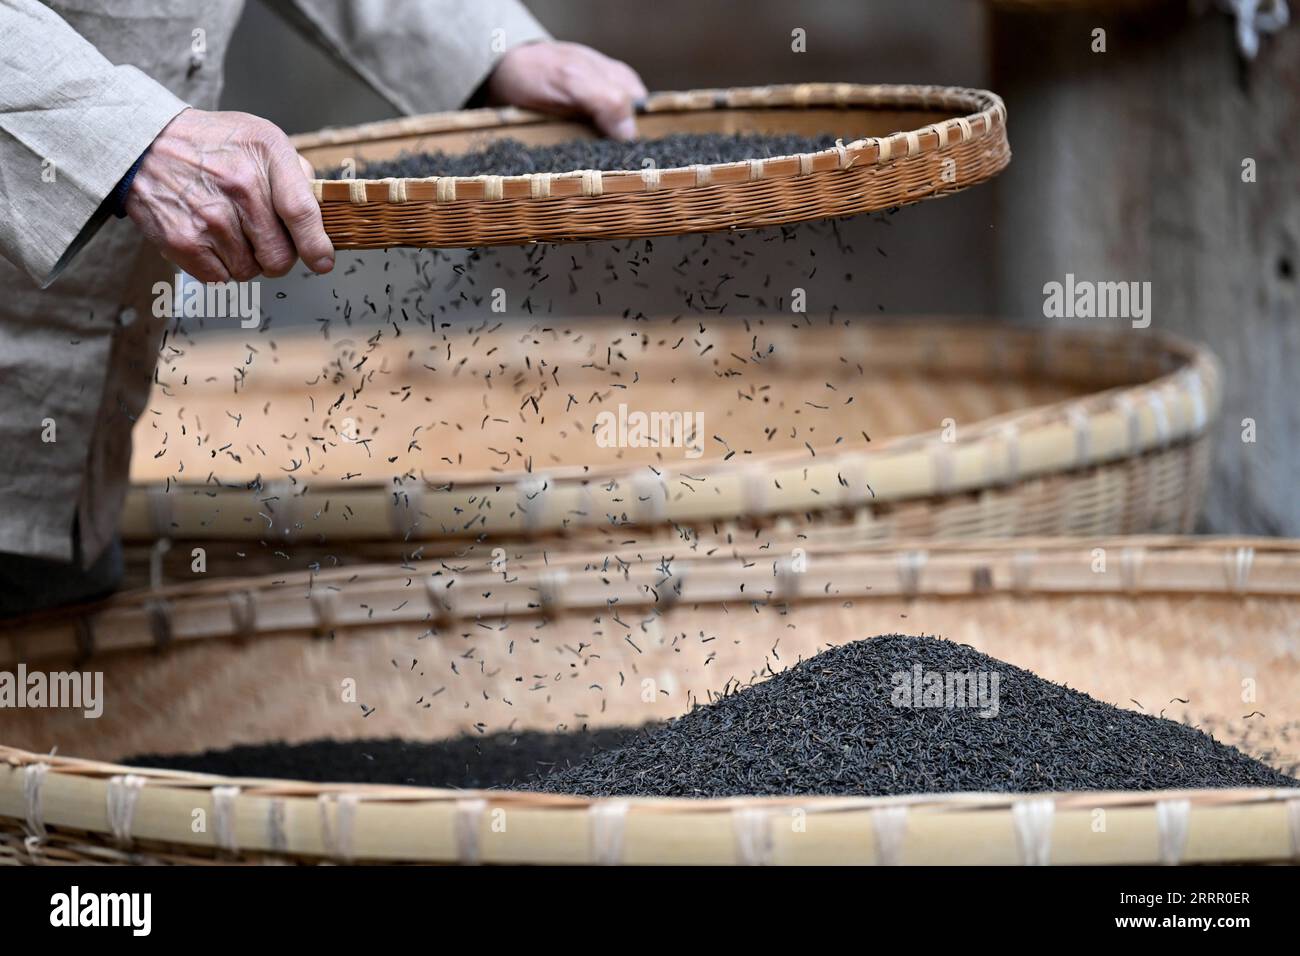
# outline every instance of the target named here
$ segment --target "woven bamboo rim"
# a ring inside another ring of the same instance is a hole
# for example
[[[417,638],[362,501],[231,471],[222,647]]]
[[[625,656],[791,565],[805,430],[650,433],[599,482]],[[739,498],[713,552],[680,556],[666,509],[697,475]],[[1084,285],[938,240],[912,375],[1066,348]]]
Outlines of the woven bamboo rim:
[[[548,863],[1021,863],[1088,864],[1277,861],[1300,858],[1300,793],[1294,790],[1252,789],[1046,794],[930,794],[884,798],[599,799],[499,791],[463,791],[228,778],[137,768],[0,747],[0,856],[16,862],[366,861]],[[1163,538],[982,542],[938,547],[918,541],[908,551],[820,552],[793,593],[771,566],[764,569],[770,601],[824,600],[826,583],[857,594],[987,598],[991,593],[1118,594],[1159,602],[1177,594],[1218,595],[1256,607],[1300,598],[1300,542],[1265,539]],[[533,600],[497,600],[491,613],[538,614],[546,591],[574,608],[594,601],[590,571],[569,567],[563,582],[526,571]],[[745,571],[728,559],[703,559],[683,570],[683,601],[731,601]],[[221,624],[205,630],[194,622],[221,589],[201,587],[169,592],[173,637],[198,639],[232,631]],[[301,581],[282,583],[248,582],[257,633],[276,630],[293,617],[276,596],[292,590],[301,605]],[[338,586],[333,627],[352,627],[349,604],[382,593],[392,572],[378,570]],[[114,647],[136,646],[120,625],[159,594],[119,598],[101,612],[95,631],[110,627],[123,638]],[[34,633],[24,653],[69,649],[57,627]],[[436,600],[422,609],[426,615],[486,613],[474,602],[443,607]],[[1097,546],[1122,557],[1100,576],[1093,568]],[[655,601],[631,581],[613,586],[630,600]],[[210,814],[207,833],[193,833],[194,809]],[[1108,815],[1105,834],[1093,828],[1098,809]]]
[[[512,563],[511,580],[481,568],[452,573],[444,562],[412,563],[401,571],[379,565],[182,584],[118,595],[101,604],[32,618],[0,637],[0,664],[163,647],[179,642],[299,631],[313,634],[402,623],[441,623],[497,617],[546,615],[611,606],[652,607],[660,605],[798,601],[832,593],[841,598],[992,593],[1226,593],[1274,596],[1300,595],[1300,545],[1285,539],[1203,539],[1193,548],[1180,536],[1135,536],[1067,544],[1052,538],[962,544],[901,542],[884,549],[799,537],[737,549],[726,556],[671,558],[651,551],[617,564],[617,574],[587,553],[533,552]],[[817,558],[817,572],[792,573],[788,558],[768,559],[781,545],[798,546]],[[1114,547],[1119,558],[1107,574],[1093,570],[1093,547]]]
[[[1005,167],[1010,157],[1005,130],[1006,110],[1000,98],[987,91],[925,86],[875,86],[840,83],[658,93],[649,97],[642,108],[645,115],[832,107],[845,110],[886,110],[952,114],[920,128],[860,139],[822,151],[743,162],[665,169],[610,171],[579,170],[535,175],[331,180],[312,180],[327,231],[337,248],[453,247],[630,238],[767,226],[886,209],[959,190],[988,179]],[[508,129],[526,139],[532,126],[553,121],[537,114],[510,109],[434,114],[296,137],[293,144],[309,161],[322,166],[345,145],[445,133]]]
[[[1064,480],[1044,506],[1057,515],[1052,530],[1101,533],[1190,529],[1203,488],[1186,449],[1201,445],[1219,408],[1219,363],[1208,350],[1166,334],[1028,329],[1000,326],[927,326],[919,325],[858,327],[842,341],[818,343],[940,375],[951,370],[990,376],[1027,375],[1102,383],[1103,391],[962,426],[955,442],[945,441],[942,429],[872,444],[870,451],[817,447],[814,458],[803,452],[765,455],[743,463],[708,457],[676,467],[563,467],[541,472],[432,473],[404,482],[352,482],[311,487],[307,495],[289,484],[133,486],[128,496],[122,525],[125,539],[326,541],[468,539],[484,535],[541,535],[611,529],[609,515],[622,516],[618,527],[690,526],[721,521],[758,521],[813,512],[849,514],[858,525],[878,524],[881,509],[915,502],[924,511],[963,495],[1005,489],[1001,500],[973,504],[982,517],[961,512],[934,525],[946,534],[1014,533],[1017,500],[1042,481]],[[1156,529],[1126,520],[1126,495],[1157,480],[1177,486],[1180,518],[1176,527]],[[1112,464],[1143,472],[1107,486],[1099,517],[1072,499],[1072,485],[1091,487],[1091,471]],[[1113,387],[1125,371],[1140,384]],[[581,351],[552,357],[584,361]],[[503,349],[493,359],[509,360]]]

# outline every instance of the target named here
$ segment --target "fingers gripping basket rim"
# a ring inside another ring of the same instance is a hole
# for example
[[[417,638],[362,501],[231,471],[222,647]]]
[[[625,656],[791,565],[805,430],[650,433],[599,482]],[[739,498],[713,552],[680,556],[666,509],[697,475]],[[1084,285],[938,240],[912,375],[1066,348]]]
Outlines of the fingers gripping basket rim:
[[[820,151],[748,161],[665,169],[607,171],[585,170],[512,176],[313,180],[313,191],[322,208],[327,232],[338,248],[451,247],[642,237],[771,225],[893,208],[974,185],[1000,172],[1009,160],[1004,103],[992,92],[952,87],[864,85],[841,83],[656,93],[647,99],[643,111],[650,114],[709,110],[823,107],[961,112],[921,128],[865,138]],[[299,151],[395,136],[527,126],[547,118],[515,109],[436,114],[295,137]]]
[[[215,776],[115,765],[0,746],[0,862],[202,862],[220,858],[253,862],[368,861],[546,863],[734,863],[849,862],[872,863],[1179,863],[1284,860],[1300,855],[1300,792],[1268,789],[1032,794],[927,794],[882,798],[600,799],[503,791],[460,791],[380,785],[335,785]],[[825,573],[866,572],[879,593],[981,597],[990,592],[1093,595],[1100,589],[1158,603],[1192,591],[1232,601],[1295,600],[1300,573],[1300,549],[1295,542],[1260,539],[1211,540],[1170,537],[975,543],[948,548],[915,541],[920,573],[907,573],[894,548],[826,556]],[[1097,545],[1124,554],[1113,575],[1097,576],[1091,563]],[[1094,827],[1097,810],[1106,812],[1114,838],[1100,838]],[[191,825],[196,807],[209,814],[207,831],[195,834]],[[799,811],[808,822],[794,839],[790,820]],[[510,826],[493,826],[503,813]],[[117,601],[139,604],[145,596]]]

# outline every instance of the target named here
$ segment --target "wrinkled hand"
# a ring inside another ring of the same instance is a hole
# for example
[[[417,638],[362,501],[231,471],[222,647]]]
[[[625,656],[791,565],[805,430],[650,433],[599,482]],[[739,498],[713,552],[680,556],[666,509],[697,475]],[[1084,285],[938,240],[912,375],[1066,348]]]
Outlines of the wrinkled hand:
[[[608,136],[623,140],[635,138],[634,104],[648,94],[637,72],[627,65],[580,44],[546,41],[514,47],[504,54],[487,82],[488,100],[495,104],[506,104],[553,114],[587,116]]]
[[[310,187],[311,168],[295,151],[283,132],[268,121],[240,112],[215,112],[187,109],[174,118],[153,142],[138,171],[125,204],[127,214],[165,258],[203,282],[247,281],[259,275],[285,276],[299,258],[316,273],[330,272],[334,264],[334,248],[323,228],[320,210]]]

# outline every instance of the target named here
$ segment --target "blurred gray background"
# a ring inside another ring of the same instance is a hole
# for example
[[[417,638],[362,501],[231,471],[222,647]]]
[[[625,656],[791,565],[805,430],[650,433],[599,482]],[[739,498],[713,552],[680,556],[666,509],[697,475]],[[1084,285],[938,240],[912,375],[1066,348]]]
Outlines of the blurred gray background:
[[[683,312],[739,262],[747,264],[735,287],[806,288],[810,313],[994,315],[1016,321],[1043,323],[1043,283],[1065,277],[1153,283],[1154,329],[1178,332],[1210,343],[1225,362],[1225,401],[1204,530],[1299,535],[1300,409],[1290,390],[1300,352],[1296,272],[1300,225],[1300,30],[1264,38],[1258,58],[1249,63],[1238,51],[1233,22],[1209,0],[1131,1],[1137,17],[1093,10],[1039,13],[1001,9],[979,0],[745,0],[574,1],[527,0],[534,13],[557,37],[590,44],[637,67],[651,90],[815,80],[952,84],[992,88],[1007,100],[1013,162],[995,183],[886,216],[862,217],[841,227],[801,229],[797,243],[750,235],[725,240],[705,265],[699,237],[656,240],[654,257],[620,281],[570,292],[562,275],[539,287],[522,250],[498,250],[476,263],[474,287],[452,269],[466,254],[401,251],[340,255],[338,271],[326,280],[294,275],[267,287],[284,298],[263,295],[275,327],[337,317],[343,301],[374,303],[376,320],[415,290],[469,317],[489,314],[473,297],[501,285],[514,312],[527,306],[560,315]],[[259,0],[251,0],[228,60],[224,106],[263,114],[291,133],[390,117],[392,108],[288,27]],[[552,250],[558,262],[626,259],[622,243]],[[789,34],[796,26],[807,30],[808,53],[792,53]],[[1242,182],[1242,162],[1249,157],[1257,165],[1257,182]],[[1255,422],[1257,442],[1242,442],[1243,420]],[[749,310],[779,308],[773,294],[764,305],[749,299]],[[1106,50],[1095,49],[1096,30],[1105,30]]]

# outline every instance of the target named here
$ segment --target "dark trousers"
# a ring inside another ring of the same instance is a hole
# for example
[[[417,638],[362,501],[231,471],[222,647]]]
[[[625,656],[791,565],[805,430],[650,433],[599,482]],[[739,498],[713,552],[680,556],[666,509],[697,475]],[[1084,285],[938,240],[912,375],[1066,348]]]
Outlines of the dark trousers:
[[[0,619],[15,617],[32,612],[101,598],[117,590],[123,575],[123,553],[120,539],[116,539],[89,568],[81,568],[79,548],[75,548],[74,560],[67,563],[0,552]],[[74,543],[80,537],[74,532]]]

